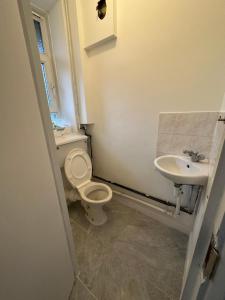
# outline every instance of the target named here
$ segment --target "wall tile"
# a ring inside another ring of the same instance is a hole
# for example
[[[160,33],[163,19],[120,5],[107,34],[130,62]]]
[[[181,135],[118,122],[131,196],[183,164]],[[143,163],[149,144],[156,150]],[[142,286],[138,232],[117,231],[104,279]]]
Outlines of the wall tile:
[[[177,154],[182,155],[184,150],[189,149],[191,149],[191,146],[192,136],[178,135],[173,135],[172,140],[172,142],[170,146],[170,153],[175,154]]]
[[[193,136],[192,135],[191,141],[191,145],[190,149],[191,149],[196,152],[197,152],[204,154],[208,159],[212,143],[212,139],[211,137]]]
[[[176,124],[176,114],[174,113],[161,113],[159,117],[159,133],[168,134],[173,134]]]
[[[212,112],[207,114],[207,121],[204,125],[204,129],[202,133],[202,136],[210,136],[212,137],[214,133],[215,127],[217,123],[217,121],[219,117],[219,113],[217,112]]]
[[[158,137],[158,145],[157,149],[159,152],[170,153],[171,143],[172,137],[174,137],[170,134],[162,134],[160,133]]]
[[[157,157],[162,156],[168,154],[168,153],[161,152],[157,151],[156,156]]]
[[[157,156],[162,153],[167,154],[183,154],[183,150],[188,149],[194,150],[204,154],[208,159],[212,144],[212,139],[214,131],[218,117],[218,112],[182,112],[180,113],[161,113],[159,116],[159,131],[157,147]]]
[[[194,128],[196,128],[197,121],[199,117],[199,116],[196,115],[191,113],[178,113],[176,119],[176,128],[174,132],[174,134],[187,135],[193,135],[194,131]]]

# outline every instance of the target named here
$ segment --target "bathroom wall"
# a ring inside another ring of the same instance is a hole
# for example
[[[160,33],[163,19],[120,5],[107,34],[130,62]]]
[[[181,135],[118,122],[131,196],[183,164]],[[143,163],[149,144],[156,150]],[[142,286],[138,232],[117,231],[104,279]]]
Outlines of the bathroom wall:
[[[74,131],[78,130],[77,129],[77,111],[75,105],[77,101],[76,96],[76,87],[73,83],[73,79],[72,68],[70,58],[70,53],[68,36],[66,19],[64,9],[64,5],[62,0],[57,0],[48,13],[48,18],[50,30],[52,46],[52,50],[54,59],[57,81],[58,86],[60,113],[60,117],[73,127]]]
[[[32,3],[36,3],[35,4],[38,8],[42,8],[45,11],[49,11],[53,6],[57,0],[32,0]]]
[[[158,129],[158,117],[160,112],[211,111],[219,111],[224,89],[225,41],[224,36],[225,20],[224,16],[225,4],[223,0],[200,0],[196,7],[196,1],[169,1],[161,0],[147,1],[143,0],[137,1],[126,0],[117,2],[117,25],[118,39],[85,53],[82,47],[82,29],[80,34],[86,98],[89,120],[94,123],[90,130],[93,136],[94,174],[154,196],[172,201],[172,184],[165,180],[155,169],[153,163],[156,153]]]
[[[167,154],[171,154],[184,155],[182,151],[186,149],[195,151],[204,154],[207,159],[209,159],[213,138],[213,135],[219,114],[218,112],[189,112],[187,113],[160,113],[159,118],[159,124],[157,146],[157,156]]]
[[[0,126],[2,131],[0,157],[1,164],[0,173],[0,238],[1,242],[0,259],[1,272],[0,291],[0,299],[9,300],[15,299],[20,300],[31,299],[29,300],[52,299],[57,300],[68,299],[74,280],[73,268],[65,229],[59,202],[59,196],[55,181],[38,102],[38,97],[27,50],[18,6],[25,2],[28,7],[28,2],[24,0],[12,1],[0,0],[0,28],[4,28],[0,34],[1,53],[0,58]],[[47,114],[47,101],[45,96],[43,99]],[[35,42],[35,36],[33,31],[33,39]]]

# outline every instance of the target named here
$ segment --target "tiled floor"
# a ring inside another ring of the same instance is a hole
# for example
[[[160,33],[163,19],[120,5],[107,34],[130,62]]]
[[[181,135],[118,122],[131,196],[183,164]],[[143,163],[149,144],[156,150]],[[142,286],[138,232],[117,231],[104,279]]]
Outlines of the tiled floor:
[[[90,224],[85,218],[83,209],[79,202],[73,203],[69,209],[71,223],[75,244],[75,250],[79,269],[76,283],[72,298],[78,300],[149,300],[179,299],[187,244],[187,236],[156,221],[136,211],[121,204],[114,199],[105,207],[108,217],[108,222],[102,226],[96,227]]]

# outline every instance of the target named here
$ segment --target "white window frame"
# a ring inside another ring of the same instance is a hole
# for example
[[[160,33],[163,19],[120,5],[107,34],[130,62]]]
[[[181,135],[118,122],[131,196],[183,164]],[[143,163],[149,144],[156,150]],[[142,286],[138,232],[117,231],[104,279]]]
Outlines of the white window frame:
[[[59,113],[59,108],[58,110],[59,105],[59,101],[56,83],[56,77],[54,72],[52,56],[50,44],[50,36],[48,31],[48,27],[47,20],[46,18],[35,11],[33,9],[32,13],[33,17],[33,20],[37,20],[40,24],[43,42],[44,47],[45,51],[43,54],[39,52],[40,59],[40,63],[45,65],[46,75],[47,73],[47,78],[49,86],[49,92],[51,93],[51,97],[53,100],[51,104],[49,105],[49,109],[51,113]]]

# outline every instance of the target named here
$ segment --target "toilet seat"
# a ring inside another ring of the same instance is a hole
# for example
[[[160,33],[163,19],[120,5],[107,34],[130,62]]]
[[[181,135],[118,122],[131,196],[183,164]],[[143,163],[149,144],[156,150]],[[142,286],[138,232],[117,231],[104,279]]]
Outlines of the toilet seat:
[[[79,193],[82,206],[83,206],[86,212],[85,216],[91,224],[98,226],[103,225],[107,220],[107,216],[103,209],[103,206],[112,199],[112,191],[110,187],[105,184],[100,183],[91,181],[92,171],[92,166],[91,161],[88,155],[85,151],[81,149],[75,148],[69,152],[65,160],[64,170],[67,178],[73,187],[77,189]]]
[[[92,166],[91,161],[88,155],[84,150],[75,148],[76,149],[71,150],[67,156],[65,162],[65,173],[67,178],[74,188],[77,188],[79,192],[82,199],[87,202],[91,203],[102,204],[107,202],[111,200],[112,196],[112,191],[110,187],[105,184],[94,182],[91,181],[92,171]]]
[[[112,191],[110,187],[104,184],[96,182],[92,182],[90,181],[84,186],[79,189],[80,194],[83,200],[90,203],[102,204],[107,202],[111,200],[112,196]]]
[[[91,161],[88,155],[85,151],[81,149],[76,148],[72,150],[71,150],[67,156],[65,160],[65,165],[64,167],[66,176],[72,185],[74,187],[78,189],[90,182],[92,174],[92,166]]]

